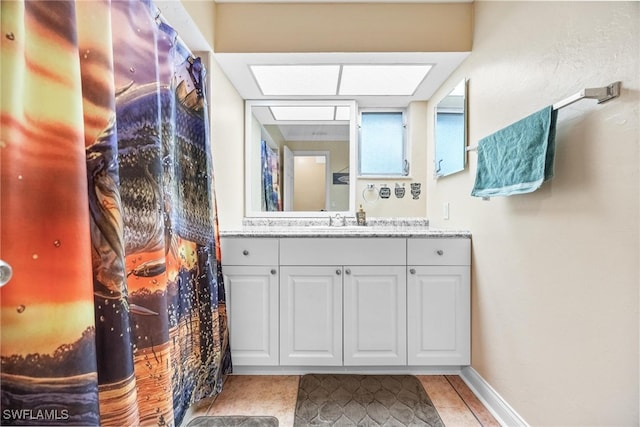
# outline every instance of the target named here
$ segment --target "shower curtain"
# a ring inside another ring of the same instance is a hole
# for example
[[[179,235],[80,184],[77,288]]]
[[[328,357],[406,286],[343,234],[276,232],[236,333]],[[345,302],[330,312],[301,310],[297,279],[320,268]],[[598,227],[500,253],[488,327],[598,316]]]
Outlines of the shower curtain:
[[[151,2],[134,0],[54,1],[1,1],[0,216],[0,258],[13,267],[13,278],[0,289],[1,425],[179,425],[189,405],[220,392],[224,376],[231,368],[217,229],[205,86],[206,71],[199,59],[194,57]]]
[[[263,140],[261,143],[261,168],[262,172],[261,177],[262,192],[261,201],[263,211],[282,211],[280,192],[279,167],[279,156],[278,152],[274,150]]]

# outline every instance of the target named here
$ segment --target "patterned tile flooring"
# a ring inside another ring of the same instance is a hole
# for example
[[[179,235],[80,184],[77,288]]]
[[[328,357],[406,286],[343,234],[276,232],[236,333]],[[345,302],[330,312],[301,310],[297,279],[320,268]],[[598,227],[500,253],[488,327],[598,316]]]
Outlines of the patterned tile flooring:
[[[226,380],[223,391],[217,398],[204,400],[189,409],[182,424],[184,426],[194,417],[205,415],[269,415],[277,417],[281,427],[292,427],[293,423],[299,377],[295,375],[272,376],[268,375],[231,375]],[[445,425],[449,427],[497,427],[500,425],[465,384],[458,375],[417,375],[436,408]]]

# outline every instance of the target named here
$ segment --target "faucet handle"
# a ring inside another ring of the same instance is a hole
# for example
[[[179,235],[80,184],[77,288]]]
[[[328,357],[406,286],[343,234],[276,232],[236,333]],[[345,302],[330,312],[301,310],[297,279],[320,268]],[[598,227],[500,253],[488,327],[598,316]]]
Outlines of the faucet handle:
[[[343,217],[338,211],[336,214],[330,217],[330,225],[337,226],[341,226],[345,225],[345,217]]]

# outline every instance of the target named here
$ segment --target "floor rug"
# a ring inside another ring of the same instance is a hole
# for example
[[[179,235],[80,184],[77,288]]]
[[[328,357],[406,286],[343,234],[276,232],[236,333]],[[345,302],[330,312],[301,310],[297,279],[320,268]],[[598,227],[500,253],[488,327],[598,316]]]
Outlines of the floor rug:
[[[445,427],[434,406],[418,379],[411,375],[381,375],[309,374],[303,376],[300,381],[296,405],[294,426],[418,426]]]
[[[191,420],[186,427],[278,427],[279,423],[277,418],[270,416],[200,416]]]

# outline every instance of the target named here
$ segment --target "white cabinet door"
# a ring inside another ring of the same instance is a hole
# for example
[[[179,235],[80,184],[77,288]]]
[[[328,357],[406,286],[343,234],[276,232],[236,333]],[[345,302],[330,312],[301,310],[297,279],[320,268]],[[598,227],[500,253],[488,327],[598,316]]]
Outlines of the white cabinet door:
[[[293,365],[338,366],[342,364],[342,268],[321,266],[282,266],[280,272],[280,365]]]
[[[232,354],[232,363],[237,366],[248,365],[278,365],[279,361],[278,352],[278,322],[279,318],[278,297],[278,276],[276,267],[254,266],[223,266],[223,270],[227,300],[231,350]]]
[[[398,266],[368,266],[352,267],[346,266],[344,270],[344,365],[406,365],[406,268]]]
[[[470,266],[409,266],[407,297],[408,341],[408,365],[470,365]]]

